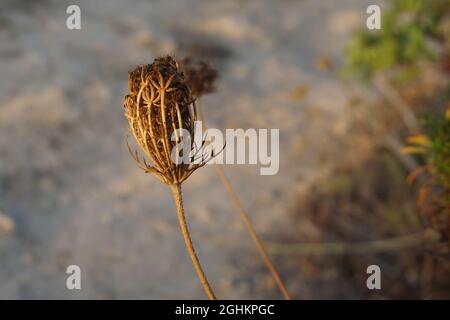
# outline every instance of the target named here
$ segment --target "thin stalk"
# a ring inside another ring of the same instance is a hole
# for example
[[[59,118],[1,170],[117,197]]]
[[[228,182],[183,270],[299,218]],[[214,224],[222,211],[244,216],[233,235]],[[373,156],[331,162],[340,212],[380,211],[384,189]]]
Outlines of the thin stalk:
[[[254,228],[250,218],[243,207],[241,202],[239,198],[233,188],[224,171],[222,166],[216,163],[214,166],[219,175],[222,182],[226,188],[229,195],[234,203],[238,209],[242,220],[246,228],[250,234],[252,238],[255,243],[257,249],[263,260],[273,277],[281,292],[285,300],[292,300],[278,272],[270,258],[266,249],[262,241],[257,234]]]
[[[238,209],[240,217],[243,222],[245,227],[250,234],[252,238],[255,243],[256,247],[266,266],[269,270],[285,300],[291,300],[290,294],[288,292],[278,272],[270,258],[264,244],[257,234],[253,226],[253,224],[248,214],[245,210],[237,194],[231,184],[224,171],[223,167],[219,164],[215,163],[214,166],[231,199],[235,205]],[[198,112],[202,121],[204,126],[206,127],[203,111],[202,110],[199,101],[197,103]]]
[[[269,251],[274,254],[279,255],[342,255],[369,254],[391,252],[399,252],[411,249],[424,250],[428,248],[439,244],[440,240],[439,234],[434,231],[426,230],[426,231],[412,234],[384,239],[360,242],[342,242],[320,243],[269,243]]]
[[[181,184],[175,184],[170,186],[171,188],[176,206],[179,221],[181,230],[185,243],[186,247],[188,251],[197,274],[206,294],[210,300],[216,300],[216,296],[211,288],[205,275],[202,268],[193,245],[187,225],[184,210],[182,197]]]

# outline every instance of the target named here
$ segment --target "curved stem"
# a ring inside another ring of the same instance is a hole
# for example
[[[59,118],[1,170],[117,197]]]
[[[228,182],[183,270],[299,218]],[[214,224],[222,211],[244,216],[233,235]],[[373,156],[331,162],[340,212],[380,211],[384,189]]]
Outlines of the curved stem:
[[[271,273],[281,292],[285,300],[292,300],[277,270],[272,262],[262,241],[257,234],[250,219],[243,206],[239,198],[233,188],[230,182],[226,176],[222,166],[218,164],[213,165],[216,169],[233,202],[234,202],[238,209],[242,220],[246,228],[250,234],[255,243],[256,247],[262,258],[267,267]]]
[[[234,190],[221,165],[216,163],[214,166],[230,197],[238,209],[241,218],[247,230],[250,234],[252,238],[255,243],[257,249],[265,264],[269,270],[285,300],[292,300],[278,272],[270,258],[264,244],[257,234],[254,228],[251,220],[248,214],[245,210],[241,202],[239,197]],[[197,103],[197,110],[204,125],[206,128],[204,115],[199,100]]]
[[[183,237],[188,251],[198,276],[203,287],[207,295],[210,300],[216,300],[216,297],[210,286],[204,273],[194,248],[188,229],[185,216],[182,197],[181,184],[175,184],[170,186],[171,188],[176,205],[179,222]]]

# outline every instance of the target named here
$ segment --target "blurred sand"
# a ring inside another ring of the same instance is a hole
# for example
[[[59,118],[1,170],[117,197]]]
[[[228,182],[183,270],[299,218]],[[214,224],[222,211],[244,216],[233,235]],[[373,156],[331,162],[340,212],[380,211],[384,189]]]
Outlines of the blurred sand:
[[[274,176],[260,176],[258,166],[228,166],[226,170],[262,236],[273,228],[289,229],[289,211],[299,190],[307,190],[309,184],[327,173],[340,147],[329,142],[332,136],[345,133],[350,111],[347,102],[355,88],[344,87],[335,74],[314,67],[318,58],[325,56],[339,66],[341,62],[343,45],[353,30],[364,22],[366,6],[374,1],[358,0],[208,1],[186,0],[173,2],[163,1],[115,0],[77,1],[81,8],[82,31],[70,31],[65,28],[66,7],[74,1],[48,1],[34,2],[9,0],[0,2],[0,204],[3,221],[10,221],[14,228],[0,234],[0,299],[65,298],[122,298],[126,299],[205,298],[179,234],[175,210],[169,189],[154,178],[139,171],[129,156],[125,142],[128,127],[122,112],[122,100],[126,91],[127,71],[138,64],[149,63],[159,54],[176,53],[180,58],[188,53],[210,61],[220,70],[221,82],[218,92],[204,98],[202,103],[209,125],[219,128],[280,128],[280,173]],[[275,286],[268,294],[260,295],[258,283],[271,281],[212,167],[207,167],[196,172],[184,185],[185,204],[193,239],[210,281],[220,298],[280,298]],[[65,288],[65,268],[71,264],[80,265],[82,272],[82,291],[70,291]],[[300,95],[292,96],[294,89],[306,84],[308,89]],[[225,247],[219,239],[231,239]],[[294,297],[302,297],[302,292],[293,292]],[[289,284],[289,275],[283,275]]]

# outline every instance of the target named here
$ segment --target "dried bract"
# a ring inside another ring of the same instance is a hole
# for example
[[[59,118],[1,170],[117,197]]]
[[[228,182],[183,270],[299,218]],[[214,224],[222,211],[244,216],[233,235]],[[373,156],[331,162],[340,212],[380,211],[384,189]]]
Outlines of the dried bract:
[[[184,72],[185,72],[188,85],[194,97],[199,97],[202,95],[214,92],[216,89],[217,81],[219,77],[218,71],[211,66],[207,63],[202,61],[195,61],[188,57],[183,59],[181,64]]]

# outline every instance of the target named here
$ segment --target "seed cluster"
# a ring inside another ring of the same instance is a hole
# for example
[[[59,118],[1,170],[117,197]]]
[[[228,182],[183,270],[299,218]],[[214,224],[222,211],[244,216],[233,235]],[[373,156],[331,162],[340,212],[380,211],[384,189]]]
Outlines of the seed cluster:
[[[137,151],[132,152],[129,146],[130,152],[140,168],[147,172],[153,173],[161,180],[169,185],[180,184],[190,176],[195,170],[204,165],[208,161],[202,159],[194,163],[203,145],[196,146],[191,138],[189,163],[179,163],[178,159],[173,162],[172,153],[173,148],[183,140],[183,133],[178,129],[185,129],[194,138],[194,124],[197,118],[197,113],[194,99],[183,72],[175,58],[168,56],[155,59],[152,64],[140,66],[133,71],[129,72],[128,81],[129,93],[125,96],[124,103],[125,116],[128,120],[132,134],[145,155],[152,161],[151,165],[144,159],[140,159]],[[174,142],[171,138],[174,132],[175,136]],[[176,158],[181,156],[177,151]]]

